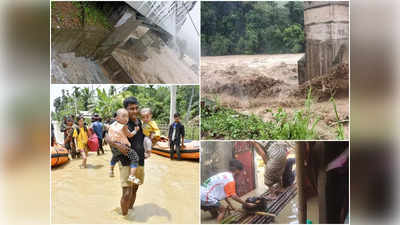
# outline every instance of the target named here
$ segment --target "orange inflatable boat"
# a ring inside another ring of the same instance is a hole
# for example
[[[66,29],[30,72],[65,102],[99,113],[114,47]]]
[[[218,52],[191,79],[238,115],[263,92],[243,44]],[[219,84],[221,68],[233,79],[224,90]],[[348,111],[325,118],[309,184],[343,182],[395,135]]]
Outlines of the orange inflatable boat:
[[[184,159],[199,159],[200,154],[199,151],[200,147],[200,143],[199,141],[185,140],[185,148],[181,150],[181,158]],[[168,141],[162,140],[164,141],[160,141],[153,145],[152,150],[153,153],[167,157],[170,157],[170,149]],[[177,158],[177,154],[175,153],[173,158]]]
[[[59,144],[55,144],[52,148],[51,146],[51,166],[55,166],[63,164],[67,162],[68,162],[69,158],[68,155],[68,150],[60,145]]]

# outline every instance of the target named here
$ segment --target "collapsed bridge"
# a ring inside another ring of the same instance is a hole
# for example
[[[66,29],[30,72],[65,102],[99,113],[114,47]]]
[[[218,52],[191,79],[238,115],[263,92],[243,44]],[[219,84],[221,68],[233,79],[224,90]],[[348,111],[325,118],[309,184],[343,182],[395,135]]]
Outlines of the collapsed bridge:
[[[349,58],[349,5],[348,1],[306,1],[304,4],[304,22],[305,44],[305,56],[298,61],[298,82],[301,84],[314,78],[319,76],[328,74],[336,69],[337,66],[343,64],[348,64]]]
[[[66,29],[52,26],[52,83],[169,83],[192,84],[198,82],[198,69],[199,65],[198,58],[199,47],[190,43],[200,38],[191,14],[198,15],[196,2],[128,2],[122,3],[106,15],[111,24],[111,29],[106,29],[96,24],[83,24],[80,29]]]

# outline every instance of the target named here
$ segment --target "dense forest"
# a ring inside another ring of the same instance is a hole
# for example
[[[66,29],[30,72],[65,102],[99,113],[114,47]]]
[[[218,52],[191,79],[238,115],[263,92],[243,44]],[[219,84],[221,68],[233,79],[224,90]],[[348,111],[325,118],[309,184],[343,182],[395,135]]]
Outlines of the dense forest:
[[[153,118],[160,123],[169,123],[170,103],[170,88],[167,86],[156,86],[152,85],[146,86],[137,86],[131,85],[118,90],[113,85],[107,90],[102,88],[94,89],[74,87],[72,91],[62,90],[62,95],[56,98],[53,103],[54,107],[54,111],[51,119],[61,121],[64,116],[75,115],[79,115],[80,111],[87,111],[99,114],[103,119],[111,118],[114,113],[119,108],[123,107],[122,103],[125,98],[129,96],[135,96],[138,100],[141,107],[150,107],[153,112]],[[190,120],[199,116],[199,86],[177,86],[176,95],[176,109],[181,115],[182,119]],[[192,103],[189,102],[192,97]]]
[[[276,2],[269,1],[267,2],[202,2],[201,9],[201,51],[203,56],[229,55],[240,54],[263,54],[286,53],[298,53],[304,51],[304,32],[303,1]]]

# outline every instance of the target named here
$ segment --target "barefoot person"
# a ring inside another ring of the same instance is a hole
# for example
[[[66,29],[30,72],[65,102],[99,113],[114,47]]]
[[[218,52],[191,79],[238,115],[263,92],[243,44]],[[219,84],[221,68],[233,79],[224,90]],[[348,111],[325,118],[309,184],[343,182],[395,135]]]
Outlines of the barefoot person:
[[[229,162],[229,172],[222,172],[215,175],[209,178],[201,185],[200,194],[201,203],[201,207],[207,208],[211,210],[218,210],[217,221],[219,224],[224,217],[228,207],[223,206],[219,201],[225,200],[229,207],[234,210],[234,208],[229,200],[232,199],[243,205],[245,205],[248,207],[254,207],[255,205],[251,203],[247,203],[238,197],[236,193],[236,187],[234,176],[239,174],[243,169],[242,163],[239,160],[233,159]]]
[[[136,195],[139,185],[128,182],[128,180],[130,173],[130,161],[127,155],[129,149],[127,146],[113,142],[107,133],[105,140],[109,143],[111,147],[115,147],[123,153],[119,156],[119,163],[120,177],[122,190],[122,194],[120,202],[121,207],[122,215],[127,215],[128,209],[132,209],[136,199]],[[136,171],[135,177],[140,180],[140,183],[143,184],[144,180],[144,150],[143,143],[144,137],[142,129],[142,125],[141,121],[137,118],[139,110],[139,103],[136,98],[132,97],[127,97],[123,103],[124,107],[128,112],[129,118],[128,127],[129,131],[133,131],[137,125],[139,129],[136,134],[132,138],[128,139],[131,145],[131,148],[135,149],[139,159],[138,164]]]
[[[129,147],[128,154],[127,154],[130,161],[130,174],[127,180],[135,184],[140,184],[140,180],[135,177],[136,171],[138,164],[138,156],[135,150],[130,147],[131,145],[127,137],[131,138],[135,135],[139,129],[137,125],[132,132],[128,130],[127,124],[129,120],[128,111],[123,108],[117,110],[116,122],[110,125],[108,133],[110,138],[112,142],[125,145],[125,146]],[[119,160],[118,156],[122,154],[118,149],[112,147],[112,158],[110,164],[111,164],[110,171],[110,177],[114,177],[114,167]]]
[[[252,142],[256,149],[256,152],[260,155],[264,162],[265,166],[264,179],[264,183],[271,191],[268,197],[271,199],[276,199],[282,188],[282,176],[285,170],[287,159],[287,144],[282,142]]]
[[[82,157],[82,165],[79,167],[83,168],[86,168],[87,164],[88,146],[87,147],[88,139],[88,130],[85,124],[84,119],[83,117],[78,117],[77,119],[79,128],[74,129],[73,137],[75,138],[76,147],[78,152],[80,152],[80,153]]]

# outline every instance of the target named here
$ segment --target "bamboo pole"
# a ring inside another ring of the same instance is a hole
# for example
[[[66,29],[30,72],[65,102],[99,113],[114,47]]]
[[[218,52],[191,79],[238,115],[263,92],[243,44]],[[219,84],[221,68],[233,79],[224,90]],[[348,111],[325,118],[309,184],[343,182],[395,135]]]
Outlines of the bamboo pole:
[[[305,197],[304,186],[304,181],[305,177],[304,174],[304,170],[305,152],[307,147],[307,143],[305,142],[297,142],[296,147],[296,173],[297,177],[298,197],[298,219],[299,223],[304,224],[306,223],[307,215],[307,206]]]

